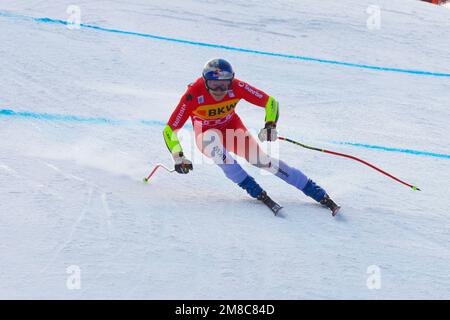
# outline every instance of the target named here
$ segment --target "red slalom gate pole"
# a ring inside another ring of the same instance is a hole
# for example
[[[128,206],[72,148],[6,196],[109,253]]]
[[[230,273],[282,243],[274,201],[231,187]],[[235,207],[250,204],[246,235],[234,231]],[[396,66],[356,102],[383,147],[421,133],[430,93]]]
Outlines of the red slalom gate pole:
[[[317,151],[330,154],[344,157],[352,159],[362,163],[370,167],[391,178],[409,187],[414,190],[421,191],[418,187],[405,182],[396,177],[377,167],[363,160],[353,156],[324,149],[309,146],[293,140],[283,137],[278,137],[279,140],[283,140],[308,149]]]
[[[146,177],[143,179],[144,183],[148,183],[150,179],[159,168],[162,168],[171,173],[175,171],[175,169],[170,169],[164,166],[164,165],[160,163],[155,166],[155,167],[149,175],[150,176]]]

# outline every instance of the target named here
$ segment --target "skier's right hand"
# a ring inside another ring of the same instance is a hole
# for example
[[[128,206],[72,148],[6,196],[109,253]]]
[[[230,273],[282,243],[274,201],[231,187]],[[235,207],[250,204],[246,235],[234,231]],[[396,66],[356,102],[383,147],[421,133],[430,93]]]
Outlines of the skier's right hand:
[[[181,174],[185,174],[189,173],[190,170],[193,170],[192,162],[186,158],[183,154],[183,152],[179,152],[179,153],[173,155],[174,160],[175,164],[175,171]]]

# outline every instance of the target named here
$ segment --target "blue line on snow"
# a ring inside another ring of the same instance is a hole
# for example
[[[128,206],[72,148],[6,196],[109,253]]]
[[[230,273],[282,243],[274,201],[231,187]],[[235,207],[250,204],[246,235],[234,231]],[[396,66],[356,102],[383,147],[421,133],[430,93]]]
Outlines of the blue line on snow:
[[[418,70],[397,68],[385,67],[361,64],[316,58],[263,51],[242,48],[223,45],[192,41],[174,38],[159,36],[150,34],[133,32],[117,29],[106,28],[99,26],[84,24],[80,24],[80,27],[85,28],[94,29],[100,31],[135,36],[185,44],[234,51],[256,54],[291,59],[322,63],[365,69],[390,72],[404,73],[440,77],[450,77],[450,73],[431,72]],[[69,22],[61,20],[48,18],[38,18],[14,14],[0,11],[0,17],[14,18],[24,20],[45,23],[65,25]]]
[[[133,125],[138,124],[150,126],[164,126],[167,124],[163,121],[151,120],[121,120],[104,118],[86,117],[71,115],[52,114],[46,113],[24,112],[18,112],[8,109],[0,109],[0,116],[22,118],[30,118],[38,120],[60,121],[71,122],[77,122],[97,124],[120,125]],[[442,158],[450,159],[450,155],[446,154],[433,153],[429,152],[406,149],[395,148],[365,144],[346,142],[333,141],[334,144],[345,145],[370,149],[375,149],[392,152],[396,152]],[[191,124],[186,126],[192,128]]]
[[[420,151],[409,149],[396,148],[388,147],[373,145],[357,143],[347,142],[343,142],[333,141],[334,144],[345,145],[370,149],[374,149],[386,151],[391,152],[396,152],[412,154],[417,155],[421,155],[434,157],[445,158],[450,159],[450,155],[449,154],[445,154],[433,153],[424,151]]]
[[[71,122],[77,122],[97,124],[122,125],[128,125],[139,124],[151,126],[165,126],[166,123],[161,121],[149,120],[121,120],[104,118],[86,117],[71,115],[52,114],[46,113],[24,112],[17,112],[12,110],[6,109],[0,109],[0,116],[5,116],[23,118],[30,118],[40,120],[58,121]]]

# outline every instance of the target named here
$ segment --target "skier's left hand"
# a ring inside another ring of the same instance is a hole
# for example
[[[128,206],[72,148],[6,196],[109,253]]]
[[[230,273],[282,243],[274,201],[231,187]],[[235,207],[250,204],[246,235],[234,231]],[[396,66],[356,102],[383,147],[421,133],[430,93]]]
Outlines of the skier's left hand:
[[[265,127],[262,129],[260,131],[258,135],[259,138],[262,142],[267,141],[276,141],[278,137],[276,128],[276,124],[273,122],[266,122]]]

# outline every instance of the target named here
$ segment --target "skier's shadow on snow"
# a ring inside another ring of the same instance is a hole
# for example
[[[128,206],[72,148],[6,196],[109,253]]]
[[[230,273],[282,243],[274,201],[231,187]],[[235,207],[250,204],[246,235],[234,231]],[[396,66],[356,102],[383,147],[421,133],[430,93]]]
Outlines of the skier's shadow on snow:
[[[340,211],[334,218],[339,222],[347,222],[348,220],[342,211]]]
[[[317,214],[322,214],[323,212],[323,216],[326,217],[334,219],[338,222],[340,223],[344,223],[348,222],[348,220],[344,214],[344,213],[343,209],[340,210],[338,214],[334,217],[332,216],[330,211],[327,209],[317,205],[318,204],[312,203],[307,203],[300,206],[306,209],[304,210],[306,211],[310,211],[310,208],[318,211]],[[298,203],[291,205],[284,206],[276,216],[278,218],[285,219],[289,219],[289,215],[290,216],[297,214],[300,212],[295,212],[294,208],[299,208]],[[296,211],[300,210],[296,209]]]

